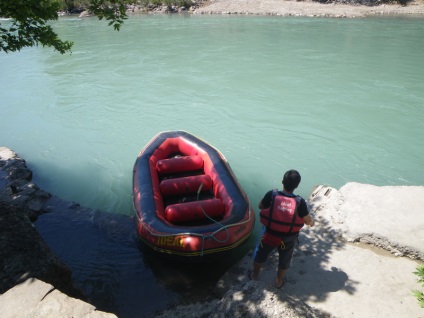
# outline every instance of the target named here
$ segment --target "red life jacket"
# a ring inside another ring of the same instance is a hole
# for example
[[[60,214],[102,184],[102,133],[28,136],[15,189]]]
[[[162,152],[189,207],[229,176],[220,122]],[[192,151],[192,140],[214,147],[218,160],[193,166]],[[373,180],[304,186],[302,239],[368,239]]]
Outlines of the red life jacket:
[[[301,198],[298,196],[293,197],[284,195],[283,193],[273,190],[271,203],[269,208],[263,209],[260,212],[260,222],[265,225],[268,233],[279,236],[286,234],[294,234],[298,233],[304,224],[303,218],[298,216],[298,208],[300,204]]]

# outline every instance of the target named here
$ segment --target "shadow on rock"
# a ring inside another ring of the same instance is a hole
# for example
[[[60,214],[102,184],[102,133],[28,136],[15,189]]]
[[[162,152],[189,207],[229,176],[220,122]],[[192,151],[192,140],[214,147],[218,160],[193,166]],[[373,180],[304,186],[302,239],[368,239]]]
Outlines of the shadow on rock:
[[[330,262],[330,256],[334,251],[344,249],[344,244],[336,239],[331,233],[328,223],[322,219],[318,219],[317,226],[311,229],[309,228],[304,230],[299,239],[300,242],[299,247],[295,252],[291,268],[287,275],[288,281],[285,287],[285,291],[289,294],[304,300],[325,301],[330,293],[343,290],[352,295],[355,291],[357,282],[350,280],[347,274],[339,268],[333,266]],[[272,261],[275,265],[277,260]]]
[[[83,295],[74,285],[71,279],[71,272],[65,264],[51,252],[49,248],[43,241],[33,226],[28,216],[29,212],[24,211],[22,208],[13,206],[5,202],[0,202],[0,231],[1,235],[0,244],[0,294],[21,283],[30,278],[36,278],[48,283],[70,296],[83,299]]]
[[[275,309],[279,315],[294,317],[331,317],[331,315],[308,305],[306,301],[324,302],[331,293],[343,290],[350,294],[354,294],[356,290],[355,286],[357,282],[350,280],[346,272],[332,265],[330,259],[333,252],[344,249],[344,244],[336,239],[331,233],[329,225],[325,220],[318,218],[315,228],[304,228],[301,233],[298,244],[293,257],[291,268],[287,275],[287,284],[281,289],[275,289],[274,284],[278,261],[278,253],[276,252],[269,257],[260,274],[259,281],[249,281],[246,274],[247,270],[252,267],[252,251],[222,277],[215,290],[222,299],[214,306],[215,317],[222,317],[237,312],[245,314],[238,316],[251,317],[266,317],[270,315],[276,315]],[[216,312],[226,313],[221,315]]]

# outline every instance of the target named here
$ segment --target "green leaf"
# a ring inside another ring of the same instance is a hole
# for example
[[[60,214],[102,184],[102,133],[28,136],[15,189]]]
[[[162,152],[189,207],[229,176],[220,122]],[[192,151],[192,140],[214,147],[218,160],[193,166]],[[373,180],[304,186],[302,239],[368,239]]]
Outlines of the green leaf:
[[[61,40],[49,24],[48,26],[49,21],[58,19],[58,11],[64,5],[63,1],[53,0],[20,0],[6,1],[0,0],[0,16],[11,18],[12,23],[5,28],[0,27],[0,51],[9,52],[13,52],[18,51],[25,47],[35,46],[39,45],[52,47],[62,54],[67,53],[71,53],[73,42]],[[98,16],[99,20],[105,19],[109,21],[109,26],[113,26],[114,30],[119,30],[125,19],[127,19],[125,8],[125,4],[128,0],[85,0],[84,2],[88,3],[88,10]]]

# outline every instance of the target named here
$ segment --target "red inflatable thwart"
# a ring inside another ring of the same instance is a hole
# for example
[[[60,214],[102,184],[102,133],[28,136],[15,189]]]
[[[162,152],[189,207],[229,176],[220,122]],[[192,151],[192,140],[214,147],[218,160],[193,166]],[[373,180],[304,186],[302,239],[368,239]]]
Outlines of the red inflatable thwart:
[[[182,203],[170,205],[165,209],[165,218],[170,222],[175,224],[184,222],[189,221],[205,219],[208,217],[214,218],[219,217],[223,215],[225,211],[225,207],[222,201],[218,199],[211,199],[207,200],[197,201],[192,202]]]
[[[180,156],[180,157],[158,160],[156,164],[156,168],[159,174],[164,174],[180,172],[197,170],[203,168],[203,159],[199,156]]]
[[[213,183],[211,177],[208,175],[200,175],[196,176],[192,176],[163,180],[160,184],[160,190],[163,195],[179,195],[183,194],[194,193],[198,191],[201,185],[202,185],[201,191],[207,191],[212,188]]]

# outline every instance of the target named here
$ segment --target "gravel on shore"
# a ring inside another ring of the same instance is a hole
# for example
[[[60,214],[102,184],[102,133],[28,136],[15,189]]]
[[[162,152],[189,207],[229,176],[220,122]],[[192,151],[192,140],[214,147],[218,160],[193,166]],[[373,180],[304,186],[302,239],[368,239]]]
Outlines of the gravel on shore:
[[[329,17],[348,18],[372,16],[398,15],[415,16],[419,16],[424,15],[424,0],[418,0],[409,1],[406,5],[396,4],[364,5],[356,4],[352,2],[348,4],[341,1],[336,1],[329,3],[322,3],[308,0],[304,1],[278,0],[212,0],[203,4],[193,12],[196,14],[228,14],[251,15],[295,16],[322,17]]]

